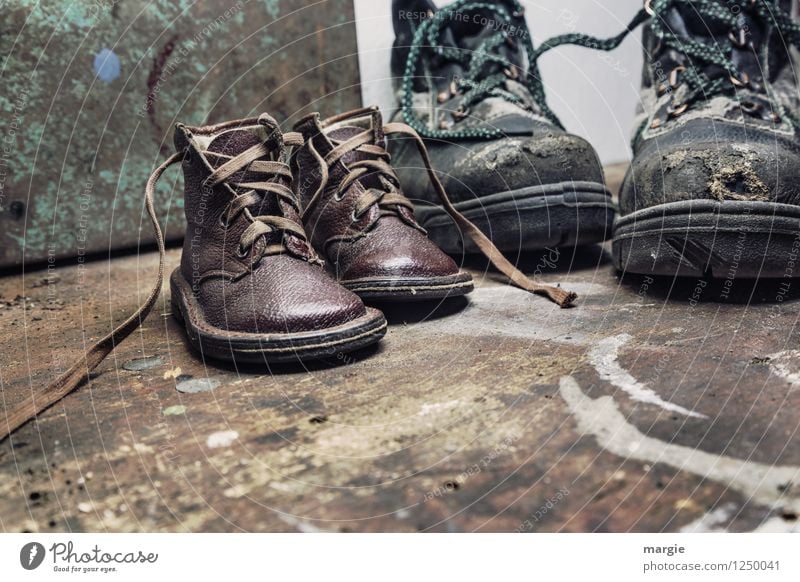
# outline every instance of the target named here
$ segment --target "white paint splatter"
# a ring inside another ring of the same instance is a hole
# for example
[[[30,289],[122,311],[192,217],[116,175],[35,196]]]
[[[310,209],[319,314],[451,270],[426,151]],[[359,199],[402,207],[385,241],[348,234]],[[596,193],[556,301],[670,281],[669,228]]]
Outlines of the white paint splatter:
[[[427,404],[423,404],[420,408],[420,415],[426,415],[435,414],[449,410],[450,410],[458,406],[462,401],[456,399],[447,402]]]
[[[287,524],[295,528],[302,533],[331,533],[330,531],[319,528],[308,521],[304,519],[300,519],[292,515],[282,514],[278,513],[278,517]]]
[[[227,498],[239,498],[243,497],[248,494],[245,486],[240,484],[226,489],[222,494]]]
[[[604,396],[594,400],[587,397],[573,378],[568,376],[560,379],[560,392],[576,419],[578,431],[584,435],[594,436],[602,448],[621,457],[652,463],[661,463],[721,484],[742,494],[746,499],[775,508],[781,507],[800,512],[800,497],[788,495],[800,481],[800,466],[778,466],[746,461],[666,442],[644,435],[634,426],[628,423],[625,417],[619,410],[612,397]]]
[[[788,350],[769,355],[769,363],[775,373],[793,386],[791,391],[800,390],[800,351],[796,350]]]
[[[620,334],[603,339],[589,351],[589,358],[592,364],[596,369],[602,379],[607,381],[625,392],[635,400],[645,403],[657,405],[663,409],[696,418],[708,418],[704,415],[687,409],[678,405],[665,401],[655,392],[644,384],[635,379],[628,371],[621,367],[618,361],[619,348],[631,339],[630,334]]]
[[[209,448],[221,448],[229,446],[238,439],[239,435],[237,431],[230,430],[228,431],[222,431],[213,433],[208,436],[206,443]]]
[[[402,508],[395,512],[396,517],[403,520],[407,519],[411,517],[411,513],[408,509]]]
[[[176,390],[182,393],[186,393],[191,394],[205,392],[213,390],[220,385],[220,381],[213,378],[191,378],[178,382],[176,385]]]
[[[269,487],[278,491],[285,492],[283,493],[290,492],[295,492],[295,488],[292,484],[286,483],[279,481],[272,481],[269,483]]]
[[[760,533],[800,533],[800,521],[796,520],[787,520],[781,517],[777,516],[766,520],[757,528],[753,531]]]
[[[698,519],[682,527],[680,531],[684,533],[701,533],[724,532],[729,531],[722,525],[728,523],[738,510],[738,506],[733,503],[726,503],[705,514]]]

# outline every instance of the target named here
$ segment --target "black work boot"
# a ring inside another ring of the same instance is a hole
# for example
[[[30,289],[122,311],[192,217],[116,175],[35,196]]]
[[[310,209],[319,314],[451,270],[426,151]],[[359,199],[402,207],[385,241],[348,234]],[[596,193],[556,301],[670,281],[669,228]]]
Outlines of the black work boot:
[[[800,154],[797,129],[800,106],[794,63],[788,49],[800,40],[797,24],[790,19],[791,0],[711,0],[687,2],[657,0],[646,6],[651,18],[645,29],[644,41],[646,58],[640,129],[633,142],[634,159],[620,194],[620,217],[614,228],[613,256],[618,269],[635,273],[742,278],[798,276],[794,268],[800,244]]]
[[[563,130],[548,109],[543,109],[544,93],[535,66],[528,69],[525,63],[534,50],[519,2],[510,0],[491,3],[461,0],[438,10],[429,0],[393,0],[393,16],[396,38],[392,54],[392,71],[402,108],[397,119],[413,127],[424,139],[433,163],[458,211],[480,228],[501,251],[537,250],[548,246],[585,244],[604,240],[610,236],[614,210],[597,155],[586,141]],[[410,140],[394,139],[389,151],[408,197],[414,201],[416,217],[432,239],[449,253],[478,250],[445,212],[424,173],[414,145]]]

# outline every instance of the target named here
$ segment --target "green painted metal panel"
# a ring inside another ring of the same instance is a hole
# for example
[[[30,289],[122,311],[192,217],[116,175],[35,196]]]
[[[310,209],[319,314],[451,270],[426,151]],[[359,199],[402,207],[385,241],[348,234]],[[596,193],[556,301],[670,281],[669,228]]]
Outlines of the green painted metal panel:
[[[352,0],[148,0],[18,0],[4,4],[0,30],[0,52],[4,59],[0,75],[0,266],[12,266],[137,246],[141,242],[152,242],[149,223],[143,216],[143,188],[150,171],[172,151],[172,127],[175,121],[199,124],[266,112],[287,123],[317,108],[331,113],[361,105]],[[175,180],[168,179],[159,191],[158,208],[169,239],[179,239],[183,235],[182,192],[175,169]]]

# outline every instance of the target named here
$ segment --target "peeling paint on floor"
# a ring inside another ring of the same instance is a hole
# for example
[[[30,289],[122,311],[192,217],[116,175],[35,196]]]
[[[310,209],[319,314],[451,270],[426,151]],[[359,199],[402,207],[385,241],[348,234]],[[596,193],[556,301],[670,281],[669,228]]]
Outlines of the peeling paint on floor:
[[[209,448],[221,448],[231,446],[239,437],[239,432],[232,430],[222,431],[210,434],[207,438],[206,443]]]
[[[297,518],[297,517],[286,514],[279,514],[279,519],[294,528],[298,531],[304,533],[331,533],[331,530],[325,530],[317,527],[307,520]]]
[[[175,385],[178,392],[190,394],[212,391],[220,385],[220,381],[212,378],[190,378],[180,381]]]
[[[800,522],[796,518],[791,521],[779,516],[775,516],[766,520],[757,528],[753,531],[760,533],[800,533]]]
[[[633,338],[625,333],[602,339],[589,353],[589,359],[601,377],[626,393],[632,398],[639,402],[656,405],[665,410],[696,418],[708,418],[704,415],[687,409],[683,407],[663,400],[658,394],[636,379],[618,363],[619,349]]]
[[[724,485],[741,493],[748,500],[771,507],[783,507],[800,512],[800,497],[796,489],[800,483],[800,467],[770,465],[732,458],[666,442],[644,435],[623,416],[612,397],[604,396],[597,399],[588,398],[573,377],[563,377],[560,382],[560,393],[576,420],[578,431],[585,436],[593,436],[604,450],[624,458],[650,463],[662,463],[672,467]]]
[[[768,357],[768,361],[770,366],[776,374],[787,382],[792,385],[792,391],[800,390],[800,351],[796,350],[788,350],[775,353]]]
[[[187,407],[183,405],[174,405],[164,408],[162,413],[166,416],[181,415],[185,414]]]
[[[684,526],[679,530],[683,533],[699,533],[728,532],[726,525],[736,513],[739,509],[737,505],[732,503],[726,503],[706,513],[696,520]]]
[[[312,528],[335,531],[514,531],[565,483],[570,493],[543,519],[530,523],[531,531],[674,531],[729,503],[737,507],[727,522],[705,519],[705,527],[744,531],[793,527],[797,508],[743,500],[763,475],[771,485],[777,472],[756,473],[777,459],[781,470],[800,464],[796,413],[800,396],[791,383],[798,359],[783,346],[796,346],[795,310],[800,298],[781,301],[781,317],[772,317],[774,289],[745,308],[701,302],[688,311],[685,302],[663,300],[655,282],[639,300],[640,282],[617,277],[608,263],[598,269],[592,256],[581,270],[543,275],[543,281],[578,290],[584,303],[566,311],[472,269],[478,283],[474,295],[446,306],[395,306],[386,338],[376,350],[353,354],[349,361],[281,369],[220,366],[191,350],[182,327],[170,316],[154,312],[141,329],[141,338],[123,342],[98,376],[0,446],[0,513],[7,531],[294,531]],[[82,334],[102,335],[111,303],[121,313],[135,310],[142,276],[156,271],[157,253],[113,259],[114,286],[108,287],[108,261],[57,269],[63,312],[40,329],[28,322],[47,302],[49,286],[31,286],[41,275],[0,279],[0,306],[10,349],[3,367],[3,394],[9,403],[24,397],[33,382],[46,380],[57,364],[72,360]],[[714,421],[699,421],[636,401],[600,377],[588,354],[599,341],[625,333],[632,338],[618,349],[617,365],[662,398],[707,413]],[[560,378],[574,377],[591,397],[613,394],[611,418],[595,413],[606,400],[588,401],[578,437],[571,410],[560,397]],[[749,475],[742,484],[716,456],[691,460],[696,447],[732,458],[762,462],[733,468]],[[599,438],[583,429],[595,416],[601,427],[630,425],[619,435]],[[131,372],[114,368],[143,357],[161,357],[163,364]],[[48,347],[54,358],[32,358],[17,339],[24,328],[29,345]],[[207,444],[210,434],[234,430],[239,436],[214,449]],[[167,270],[180,264],[180,248],[167,250]],[[163,373],[180,366],[179,377],[163,379]],[[787,488],[785,499],[796,500],[797,489]],[[617,455],[605,446],[609,440],[622,452]],[[88,322],[82,331],[71,321]],[[217,387],[214,391],[175,390]]]

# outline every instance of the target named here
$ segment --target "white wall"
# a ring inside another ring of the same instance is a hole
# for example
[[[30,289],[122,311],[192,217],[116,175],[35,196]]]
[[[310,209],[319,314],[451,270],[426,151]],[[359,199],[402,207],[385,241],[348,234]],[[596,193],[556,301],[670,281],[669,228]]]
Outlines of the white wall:
[[[594,144],[605,164],[629,160],[629,143],[641,76],[642,57],[640,31],[636,31],[615,52],[607,53],[576,47],[563,47],[555,49],[542,58],[540,65],[551,105],[569,130],[587,138]],[[578,32],[596,35],[605,38],[620,33],[642,5],[642,0],[521,0],[536,44],[553,35],[568,32]],[[395,107],[390,75],[390,49],[394,38],[390,14],[391,0],[355,0],[363,100],[365,104],[378,104],[387,111],[393,111]],[[437,0],[439,7],[450,2]]]

